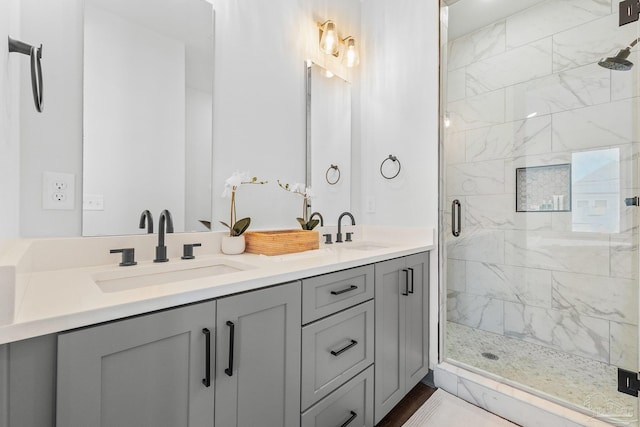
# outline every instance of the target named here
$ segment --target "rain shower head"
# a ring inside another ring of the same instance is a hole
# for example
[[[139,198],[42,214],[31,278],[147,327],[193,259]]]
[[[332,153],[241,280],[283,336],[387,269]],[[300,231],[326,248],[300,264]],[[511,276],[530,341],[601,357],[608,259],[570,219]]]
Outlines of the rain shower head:
[[[638,43],[638,39],[636,39],[627,47],[618,51],[616,55],[614,56],[601,59],[598,63],[599,66],[609,69],[619,71],[627,71],[631,69],[634,64],[626,58],[629,57],[631,49],[634,45]]]

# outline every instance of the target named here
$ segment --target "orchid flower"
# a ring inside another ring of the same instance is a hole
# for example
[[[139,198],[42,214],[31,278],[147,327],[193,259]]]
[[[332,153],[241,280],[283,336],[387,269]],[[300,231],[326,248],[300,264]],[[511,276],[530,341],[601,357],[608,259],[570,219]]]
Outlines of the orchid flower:
[[[249,178],[250,176],[249,171],[245,172],[235,171],[232,176],[226,179],[225,182],[222,197],[231,197],[230,210],[230,220],[229,224],[222,221],[219,222],[230,230],[230,236],[240,236],[249,227],[251,220],[249,217],[237,220],[235,198],[235,193],[241,185],[250,184],[265,184],[269,181],[260,181],[255,177]]]

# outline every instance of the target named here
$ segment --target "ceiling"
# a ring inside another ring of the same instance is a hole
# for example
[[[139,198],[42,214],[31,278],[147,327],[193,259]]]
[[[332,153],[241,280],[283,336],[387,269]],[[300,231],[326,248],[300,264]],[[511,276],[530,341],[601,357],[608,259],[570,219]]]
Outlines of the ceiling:
[[[448,29],[448,39],[452,40],[497,21],[547,0],[443,0],[444,3],[449,6],[448,11],[449,22]]]

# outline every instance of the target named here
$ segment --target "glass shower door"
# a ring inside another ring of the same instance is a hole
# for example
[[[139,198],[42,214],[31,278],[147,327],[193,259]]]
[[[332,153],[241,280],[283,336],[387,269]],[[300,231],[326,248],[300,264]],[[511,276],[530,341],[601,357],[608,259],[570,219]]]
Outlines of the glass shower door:
[[[640,210],[632,199],[640,194],[637,174],[640,113],[638,22],[619,27],[617,2],[598,0],[557,0],[512,2],[510,10],[477,0],[459,0],[447,8],[447,43],[442,62],[444,129],[441,142],[443,251],[447,297],[446,359],[597,417],[626,424],[637,422],[638,398],[618,392],[618,368],[638,373],[638,217]]]

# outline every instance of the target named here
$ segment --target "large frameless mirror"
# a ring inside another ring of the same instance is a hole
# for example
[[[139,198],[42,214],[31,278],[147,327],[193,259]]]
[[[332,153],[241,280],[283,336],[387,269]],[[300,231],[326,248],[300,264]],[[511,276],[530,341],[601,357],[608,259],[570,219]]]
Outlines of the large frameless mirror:
[[[156,218],[163,209],[171,210],[176,231],[206,231],[212,215],[212,87],[213,65],[213,10],[210,2],[201,0],[86,0],[84,14],[83,203],[83,236],[131,234],[145,232],[137,227],[141,211],[150,210]]]

